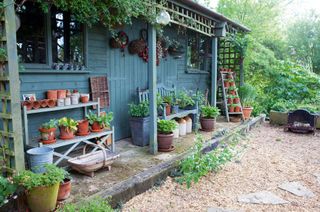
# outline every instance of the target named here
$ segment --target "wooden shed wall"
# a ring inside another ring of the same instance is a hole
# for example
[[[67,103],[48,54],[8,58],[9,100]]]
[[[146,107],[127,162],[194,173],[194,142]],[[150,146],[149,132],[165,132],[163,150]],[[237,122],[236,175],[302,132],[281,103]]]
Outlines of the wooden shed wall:
[[[21,88],[21,94],[28,93],[36,93],[38,98],[45,98],[45,90],[54,89],[77,89],[81,92],[89,92],[89,77],[103,75],[108,77],[111,97],[111,104],[108,110],[114,112],[114,118],[113,125],[115,126],[116,140],[130,136],[130,129],[128,123],[128,103],[136,101],[136,91],[137,87],[146,88],[148,83],[147,63],[136,55],[130,55],[126,48],[124,57],[119,49],[111,49],[109,46],[109,40],[111,36],[107,29],[102,26],[95,26],[88,29],[88,47],[87,54],[88,60],[87,69],[90,73],[73,74],[71,73],[58,74],[44,73],[26,73],[20,74]],[[158,83],[163,83],[169,86],[175,85],[179,89],[195,90],[200,89],[204,91],[207,87],[208,78],[208,74],[190,74],[186,73],[186,57],[177,60],[170,56],[165,59],[161,59],[160,65],[157,66],[158,78]],[[68,116],[79,119],[81,115],[81,110],[67,110],[69,111],[58,112],[31,116],[29,123],[30,133],[33,137],[38,135],[37,130],[40,124],[52,118],[56,118]],[[132,26],[127,26],[123,29],[128,35],[130,40],[139,39],[141,28],[147,28],[147,24],[137,20]],[[172,38],[178,39],[182,43],[186,43],[186,37],[176,33],[176,29],[172,26],[165,29],[165,34]]]

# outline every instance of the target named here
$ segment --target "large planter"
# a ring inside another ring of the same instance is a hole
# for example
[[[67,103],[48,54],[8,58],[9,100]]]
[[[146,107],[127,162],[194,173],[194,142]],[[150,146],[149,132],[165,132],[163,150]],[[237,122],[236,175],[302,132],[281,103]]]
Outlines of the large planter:
[[[254,107],[243,107],[243,115],[245,120],[250,119],[253,108]]]
[[[44,144],[51,144],[56,142],[55,134],[56,130],[56,128],[44,129],[46,128],[40,128],[39,130],[41,138],[41,142]]]
[[[149,144],[149,133],[150,117],[143,117],[145,118],[139,117],[131,117],[130,120],[130,126],[132,139],[132,143],[135,145],[140,146],[145,146]]]
[[[60,139],[65,140],[73,139],[74,137],[74,132],[68,128],[63,126],[61,126],[59,127],[60,133]]]
[[[67,178],[63,180],[65,181],[61,183],[60,182],[59,188],[57,200],[60,201],[66,200],[70,195],[71,189],[71,180]]]
[[[200,120],[201,128],[204,132],[205,131],[209,132],[214,130],[215,120],[216,119],[206,118],[201,117]]]
[[[29,165],[32,172],[38,173],[42,173],[45,172],[44,164],[52,164],[53,162],[53,150],[52,148],[43,146],[44,147],[38,147],[30,149],[27,152],[28,157],[29,161]]]
[[[57,200],[59,187],[59,183],[54,184],[56,185],[39,187],[34,188],[27,192],[26,196],[27,198],[27,202],[29,207],[32,212],[47,212],[52,211],[55,209]]]
[[[163,152],[168,152],[174,150],[174,148],[172,144],[173,144],[173,139],[174,135],[173,133],[169,134],[163,134],[158,132],[157,136],[158,142],[158,151]]]
[[[270,124],[282,125],[286,125],[288,122],[288,113],[286,112],[280,112],[271,110],[270,113]]]

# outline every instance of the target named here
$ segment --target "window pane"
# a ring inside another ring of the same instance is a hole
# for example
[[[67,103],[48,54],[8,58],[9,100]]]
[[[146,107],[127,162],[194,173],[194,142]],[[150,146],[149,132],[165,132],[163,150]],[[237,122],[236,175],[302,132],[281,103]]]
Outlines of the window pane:
[[[17,32],[17,42],[18,54],[20,58],[22,63],[37,63],[46,64],[46,49],[45,28],[45,24],[44,26],[45,18],[44,14],[41,10],[35,3],[26,2],[22,7],[18,9],[17,13],[19,17],[21,22],[21,26]]]
[[[82,24],[78,23],[70,13],[57,10],[57,9],[53,8],[51,12],[51,16],[52,22],[51,21],[52,30],[52,43],[53,63],[68,63],[82,65],[84,64],[84,43],[83,28]]]

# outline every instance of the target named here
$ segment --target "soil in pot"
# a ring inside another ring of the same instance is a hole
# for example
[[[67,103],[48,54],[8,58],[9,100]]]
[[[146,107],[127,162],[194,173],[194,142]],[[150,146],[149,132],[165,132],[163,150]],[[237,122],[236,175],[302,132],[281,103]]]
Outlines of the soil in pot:
[[[158,132],[157,136],[158,142],[158,151],[163,152],[173,151],[174,149],[173,144],[172,146],[173,142],[173,135],[174,137],[173,133],[169,134],[163,134]]]
[[[56,142],[55,133],[56,132],[56,128],[44,129],[46,128],[40,128],[39,130],[41,137],[41,142],[44,144],[51,144]]]
[[[70,195],[71,189],[71,180],[67,178],[65,178],[63,183],[60,183],[58,194],[58,196],[57,200],[60,201],[66,200]]]
[[[253,109],[252,107],[245,107],[243,108],[243,112],[244,118],[245,120],[250,119],[251,114]]]
[[[39,212],[52,211],[55,209],[57,200],[59,187],[59,183],[56,184],[51,186],[50,186],[33,188],[32,190],[28,191],[26,195],[27,199],[28,206],[31,210],[33,212]]]
[[[59,127],[60,133],[60,139],[65,140],[71,139],[74,138],[74,132],[66,127],[62,126]]]
[[[201,117],[200,120],[201,128],[204,132],[205,131],[209,132],[214,130],[215,120],[216,119],[205,118]]]
[[[89,121],[87,120],[82,120],[78,122],[78,128],[77,135],[80,136],[85,136],[89,134],[90,133],[89,128]]]
[[[47,93],[47,99],[57,99],[58,98],[57,95],[57,90],[48,90]]]
[[[94,132],[101,132],[103,129],[98,122],[94,122],[91,126],[91,131]]]

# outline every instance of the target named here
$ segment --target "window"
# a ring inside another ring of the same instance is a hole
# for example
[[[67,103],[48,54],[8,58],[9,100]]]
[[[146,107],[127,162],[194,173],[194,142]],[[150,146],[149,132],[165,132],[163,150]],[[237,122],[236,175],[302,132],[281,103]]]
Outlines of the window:
[[[21,62],[29,64],[44,64],[49,67],[53,67],[54,63],[78,65],[82,66],[85,62],[84,55],[84,43],[85,39],[84,34],[84,26],[75,20],[74,16],[68,12],[61,11],[54,7],[51,8],[49,14],[44,14],[37,4],[30,2],[26,2],[17,12],[21,22],[21,26],[17,33],[17,40],[18,52]]]
[[[188,36],[187,51],[187,66],[188,70],[195,71],[202,71],[209,72],[211,68],[211,45],[210,38],[207,37],[198,33],[193,32],[189,32]]]

